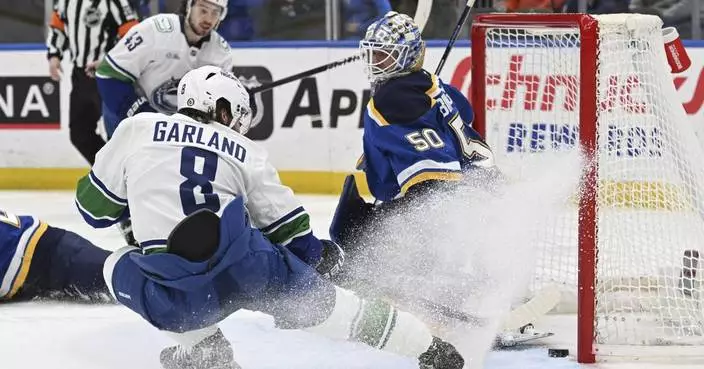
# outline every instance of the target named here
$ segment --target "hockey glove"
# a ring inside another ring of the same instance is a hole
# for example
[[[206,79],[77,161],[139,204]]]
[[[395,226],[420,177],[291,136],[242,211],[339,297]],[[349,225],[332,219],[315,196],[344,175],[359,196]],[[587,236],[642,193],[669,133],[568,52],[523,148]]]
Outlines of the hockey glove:
[[[322,239],[324,240],[320,240],[323,246],[321,259],[316,268],[317,272],[327,279],[330,279],[340,272],[345,260],[345,254],[338,244],[332,241]]]
[[[136,247],[140,247],[134,236],[132,229],[131,218],[126,219],[121,221],[117,223],[117,227],[123,237],[128,245]]]

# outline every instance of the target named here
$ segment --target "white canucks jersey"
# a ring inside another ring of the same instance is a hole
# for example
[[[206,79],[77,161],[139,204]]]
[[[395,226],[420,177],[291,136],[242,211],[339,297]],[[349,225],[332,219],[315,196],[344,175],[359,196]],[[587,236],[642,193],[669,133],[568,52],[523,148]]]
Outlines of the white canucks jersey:
[[[196,45],[189,46],[184,33],[185,19],[177,14],[159,14],[146,19],[131,29],[114,48],[107,53],[105,60],[109,68],[99,68],[99,76],[119,79],[135,83],[139,94],[147,98],[151,106],[161,113],[174,113],[176,109],[176,90],[179,81],[187,71],[206,65],[214,65],[230,71],[233,64],[230,46],[217,32],[213,31]]]
[[[227,203],[238,196],[243,198],[253,226],[261,229],[272,242],[285,244],[294,238],[310,232],[307,214],[289,187],[282,185],[275,169],[269,162],[267,152],[256,143],[219,123],[203,124],[181,114],[140,113],[123,121],[116,130],[113,136],[99,152],[90,174],[79,182],[77,197],[78,207],[85,219],[94,226],[108,226],[122,216],[125,208],[129,208],[134,235],[144,250],[164,247],[167,237],[178,222],[198,209],[207,208],[221,215]],[[296,225],[282,233],[288,225]]]

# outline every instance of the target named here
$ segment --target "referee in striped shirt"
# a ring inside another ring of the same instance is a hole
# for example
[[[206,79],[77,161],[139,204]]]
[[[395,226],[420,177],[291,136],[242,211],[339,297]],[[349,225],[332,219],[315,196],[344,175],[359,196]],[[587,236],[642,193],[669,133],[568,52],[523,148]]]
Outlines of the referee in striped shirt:
[[[95,160],[95,156],[105,142],[97,132],[97,123],[101,116],[101,100],[94,77],[95,69],[107,50],[111,49],[119,37],[123,36],[133,25],[137,24],[137,17],[127,0],[55,0],[54,8],[49,25],[49,31],[47,43],[50,78],[59,81],[62,77],[61,60],[68,49],[73,67],[71,75],[72,89],[70,96],[69,115],[69,126],[71,142],[86,160],[92,165]]]

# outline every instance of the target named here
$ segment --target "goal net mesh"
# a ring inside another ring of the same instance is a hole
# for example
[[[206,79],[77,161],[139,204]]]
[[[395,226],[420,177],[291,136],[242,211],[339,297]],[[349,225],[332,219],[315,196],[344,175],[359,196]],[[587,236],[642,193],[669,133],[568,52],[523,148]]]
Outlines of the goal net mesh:
[[[595,315],[596,343],[612,345],[699,345],[704,343],[704,281],[698,250],[704,250],[702,151],[690,122],[678,100],[664,52],[660,18],[643,15],[596,16],[598,44],[592,55],[597,61],[597,74],[585,80],[580,74],[580,27],[549,27],[532,24],[485,26],[486,137],[496,156],[498,166],[511,178],[520,178],[529,168],[522,165],[526,159],[580,150],[579,134],[589,125],[596,125],[598,149],[595,156],[598,167],[597,204],[596,311]],[[564,210],[547,221],[548,226],[540,229],[534,246],[539,253],[533,286],[536,290],[549,283],[562,285],[564,300],[561,311],[576,309],[577,269],[594,267],[578,264],[578,188],[575,184],[574,198],[565,201]],[[580,101],[597,99],[597,120],[580,116]],[[593,87],[588,96],[580,96],[580,87],[586,83]],[[574,165],[585,165],[577,159]]]

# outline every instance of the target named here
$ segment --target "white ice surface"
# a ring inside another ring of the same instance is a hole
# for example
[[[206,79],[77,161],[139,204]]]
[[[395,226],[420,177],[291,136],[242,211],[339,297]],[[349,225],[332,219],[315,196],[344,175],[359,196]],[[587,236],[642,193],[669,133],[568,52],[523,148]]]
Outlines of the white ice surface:
[[[94,306],[48,302],[0,304],[0,369],[97,369],[104,368],[159,369],[158,354],[162,347],[172,344],[167,337],[150,326],[134,313],[120,306]],[[226,319],[221,325],[225,334],[232,341],[237,361],[246,369],[308,369],[367,368],[410,369],[415,367],[412,360],[376,351],[360,345],[341,342],[335,342],[303,332],[278,330],[274,328],[272,319],[260,313],[241,311]],[[83,222],[73,203],[73,192],[36,192],[0,191],[0,208],[19,214],[30,214],[38,216],[52,225],[71,230],[87,238],[101,247],[111,250],[121,246],[122,238],[114,228],[95,230]],[[547,347],[567,348],[574,353],[576,319],[574,315],[551,316],[535,324],[538,329],[556,332],[555,336],[535,345],[509,351],[488,352],[485,358],[468,358],[474,363],[483,362],[483,368],[547,368],[551,369],[581,368],[572,357],[557,359],[547,357]],[[314,230],[319,237],[326,237],[328,225],[337,200],[330,196],[301,196],[304,205],[311,214]],[[676,366],[672,364],[650,364],[638,363],[602,363],[584,368],[624,369],[704,368],[704,363]]]

